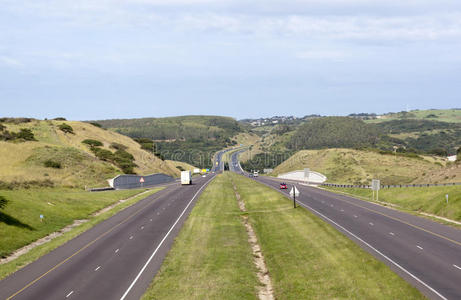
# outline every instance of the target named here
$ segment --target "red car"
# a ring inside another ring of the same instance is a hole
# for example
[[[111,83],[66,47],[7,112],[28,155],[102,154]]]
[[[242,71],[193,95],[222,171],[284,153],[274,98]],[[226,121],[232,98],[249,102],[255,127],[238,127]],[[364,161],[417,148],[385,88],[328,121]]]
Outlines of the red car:
[[[285,183],[281,183],[280,185],[280,189],[287,189],[287,185]]]

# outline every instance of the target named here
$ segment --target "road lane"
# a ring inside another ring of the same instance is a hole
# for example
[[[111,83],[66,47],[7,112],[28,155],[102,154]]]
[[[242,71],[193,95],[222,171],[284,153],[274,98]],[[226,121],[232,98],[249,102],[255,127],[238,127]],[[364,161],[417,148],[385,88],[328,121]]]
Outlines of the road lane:
[[[210,175],[205,178],[200,177],[194,180],[194,184],[190,186],[181,186],[178,182],[124,210],[13,274],[0,282],[0,299],[119,299],[125,294],[132,283],[133,285],[124,299],[139,299],[160,267],[164,258],[196,200],[193,196],[198,194],[215,175]],[[133,282],[138,277],[137,281]]]
[[[423,292],[427,296],[434,299],[461,299],[461,271],[452,265],[458,265],[461,260],[461,231],[429,220],[384,207],[365,201],[315,188],[299,184],[295,184],[301,193],[296,201],[312,211],[337,228],[356,242],[363,248],[388,265],[396,272]],[[278,190],[281,180],[267,177],[260,177],[256,180]],[[280,191],[287,196],[292,184],[288,184],[288,190]]]

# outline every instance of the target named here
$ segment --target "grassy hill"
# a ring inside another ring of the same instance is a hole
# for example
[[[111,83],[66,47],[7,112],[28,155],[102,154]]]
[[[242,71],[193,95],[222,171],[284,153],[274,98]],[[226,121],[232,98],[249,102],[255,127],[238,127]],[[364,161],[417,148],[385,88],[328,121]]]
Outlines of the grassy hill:
[[[89,139],[101,142],[103,146],[97,147],[115,153],[114,146],[124,147],[125,151],[133,156],[135,166],[134,171],[139,174],[147,174],[160,172],[175,176],[179,176],[179,170],[174,162],[168,161],[163,161],[150,153],[141,149],[141,145],[130,138],[112,131],[105,130],[87,123],[72,121],[47,121],[31,120],[30,122],[20,123],[11,122],[3,123],[6,131],[14,133],[24,129],[29,129],[33,134],[36,141],[24,141],[20,140],[0,141],[0,181],[21,183],[34,181],[39,182],[52,181],[55,185],[80,187],[85,186],[105,185],[107,179],[122,173],[119,166],[109,161],[104,161],[96,157],[90,146],[81,142]],[[65,133],[58,127],[65,123],[73,128],[73,133]],[[45,167],[47,160],[56,163],[55,167]]]
[[[314,171],[320,172],[328,177],[328,182],[350,184],[369,184],[373,178],[380,179],[383,184],[426,183],[458,182],[461,181],[461,168],[455,165],[445,166],[445,161],[437,157],[423,156],[416,158],[402,156],[398,155],[380,154],[379,152],[348,149],[325,149],[323,150],[306,150],[300,151],[275,168],[272,175],[276,175],[290,171],[302,169],[306,167]],[[448,176],[443,174],[451,174]]]
[[[96,121],[105,128],[135,138],[148,138],[154,140],[158,151],[165,158],[184,162],[201,167],[211,167],[211,158],[215,152],[237,143],[232,138],[240,133],[245,131],[235,119],[229,117],[211,116],[181,116],[179,117],[155,118],[129,119],[120,119]]]
[[[433,109],[429,110],[414,110],[407,112],[391,113],[385,114],[381,116],[377,119],[365,121],[371,123],[377,123],[384,122],[392,120],[405,119],[412,119],[427,120],[447,122],[457,123],[461,123],[461,109]]]

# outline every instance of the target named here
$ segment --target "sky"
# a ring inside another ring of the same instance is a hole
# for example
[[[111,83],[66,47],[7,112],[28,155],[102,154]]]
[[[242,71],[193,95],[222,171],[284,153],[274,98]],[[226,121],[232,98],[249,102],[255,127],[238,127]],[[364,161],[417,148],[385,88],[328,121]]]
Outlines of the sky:
[[[311,114],[340,115],[365,112],[372,113],[395,112],[410,109],[461,108],[461,1],[435,0],[219,0],[36,0],[32,1],[0,0],[0,116],[45,118],[64,117],[74,120],[88,120],[118,118],[156,117],[199,114],[232,116],[238,119],[286,115],[302,116]]]

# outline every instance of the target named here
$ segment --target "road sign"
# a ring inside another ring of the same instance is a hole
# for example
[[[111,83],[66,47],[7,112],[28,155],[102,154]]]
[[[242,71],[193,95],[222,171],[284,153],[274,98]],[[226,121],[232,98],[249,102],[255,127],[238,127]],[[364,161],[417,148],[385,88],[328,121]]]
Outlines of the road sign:
[[[290,196],[293,197],[293,195],[297,197],[298,197],[300,193],[298,189],[297,189],[295,185],[290,191]]]
[[[372,182],[372,190],[374,191],[378,191],[380,188],[380,180],[376,179],[373,179]]]
[[[144,183],[145,181],[143,177],[141,177],[139,181],[141,182],[139,183]]]

